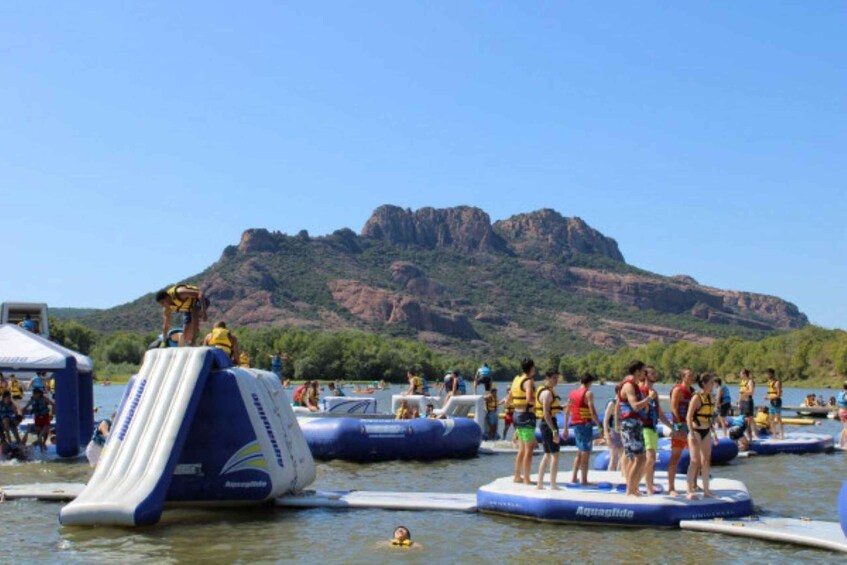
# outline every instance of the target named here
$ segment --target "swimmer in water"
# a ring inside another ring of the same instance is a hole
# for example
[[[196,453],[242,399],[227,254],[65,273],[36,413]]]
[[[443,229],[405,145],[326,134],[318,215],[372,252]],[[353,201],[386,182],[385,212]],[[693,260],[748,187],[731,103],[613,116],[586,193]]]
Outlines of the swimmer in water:
[[[422,546],[412,541],[410,532],[408,528],[404,526],[397,526],[394,531],[390,544],[393,547],[412,549],[422,549]]]

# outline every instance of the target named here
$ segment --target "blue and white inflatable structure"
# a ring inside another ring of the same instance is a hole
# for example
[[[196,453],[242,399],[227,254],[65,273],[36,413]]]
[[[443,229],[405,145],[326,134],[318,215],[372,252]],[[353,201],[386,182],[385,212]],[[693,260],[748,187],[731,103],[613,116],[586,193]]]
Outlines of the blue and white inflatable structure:
[[[51,373],[55,381],[56,452],[61,457],[74,457],[78,455],[90,439],[94,427],[93,408],[93,364],[90,358],[50,341],[41,335],[24,329],[14,324],[2,324],[0,328],[0,373],[46,371]]]
[[[689,500],[683,497],[653,496],[630,497],[625,494],[620,473],[591,471],[589,478],[596,485],[587,487],[570,484],[560,484],[560,490],[538,490],[534,486],[514,483],[511,476],[498,479],[478,489],[477,496],[477,507],[482,512],[506,515],[545,521],[591,525],[616,525],[675,528],[684,520],[700,520],[712,518],[738,518],[753,514],[753,503],[745,485],[738,481],[718,478],[712,479],[710,486],[717,498]],[[668,490],[666,475],[657,474],[656,485]]]
[[[316,413],[311,411],[307,408],[300,406],[294,406],[294,411],[299,417],[306,416],[320,417],[324,415],[367,414],[377,414],[377,399],[370,397],[329,396],[320,399],[319,404],[321,411]]]
[[[271,500],[285,493],[299,491],[315,479],[315,465],[279,380],[273,373],[236,367],[220,349],[201,348],[171,348],[147,351],[139,373],[128,385],[110,434],[92,478],[77,498],[60,511],[62,525],[143,525],[157,523],[167,503],[211,505],[256,504]]]
[[[393,460],[431,460],[475,457],[481,442],[481,429],[473,420],[465,418],[428,419],[422,418],[407,420],[341,418],[300,418],[300,425],[312,454],[316,459],[325,460],[338,459],[356,462],[371,462]]]
[[[784,440],[777,439],[773,436],[756,439],[749,443],[749,450],[760,455],[791,454],[812,454],[828,452],[834,450],[834,440],[833,436],[826,434],[790,432],[784,434]]]
[[[720,438],[717,445],[713,445],[710,460],[712,465],[719,465],[726,464],[736,458],[739,452],[737,445],[734,441],[728,438]],[[666,471],[670,463],[671,451],[671,441],[663,438],[659,440],[658,449],[656,455],[656,462],[655,469],[658,471]],[[599,453],[594,461],[594,470],[607,470],[610,456],[608,452],[604,451]],[[687,448],[683,450],[677,465],[677,471],[683,473],[687,472],[690,462],[690,453]]]

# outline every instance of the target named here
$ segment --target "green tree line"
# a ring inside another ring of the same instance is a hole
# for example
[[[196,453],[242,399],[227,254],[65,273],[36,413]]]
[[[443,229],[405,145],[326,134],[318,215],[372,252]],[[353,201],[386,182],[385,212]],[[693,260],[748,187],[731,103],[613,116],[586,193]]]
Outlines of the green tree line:
[[[627,364],[636,358],[656,367],[662,379],[668,381],[675,379],[681,369],[690,368],[697,372],[710,371],[732,379],[744,366],[756,374],[772,367],[785,381],[801,386],[805,384],[836,386],[847,376],[847,331],[809,327],[755,341],[733,337],[715,340],[708,348],[682,341],[671,344],[653,342],[641,347],[623,348],[615,352],[593,351],[581,356],[563,356],[553,352],[535,361],[541,371],[555,366],[567,379],[572,380],[587,372],[606,380],[616,380],[624,375]],[[471,377],[482,362],[488,362],[497,380],[509,380],[519,372],[520,359],[508,357],[484,359],[438,352],[418,341],[357,331],[326,332],[293,328],[235,329],[241,349],[248,354],[253,367],[270,369],[270,354],[277,351],[289,356],[283,367],[284,374],[292,379],[373,380],[385,379],[390,382],[403,382],[408,368],[416,368],[431,380],[438,380],[448,368],[458,370],[467,377]],[[75,321],[51,320],[52,336],[59,342],[92,357],[99,375],[128,374],[136,371],[148,346],[156,337],[156,333],[118,332],[101,334]]]

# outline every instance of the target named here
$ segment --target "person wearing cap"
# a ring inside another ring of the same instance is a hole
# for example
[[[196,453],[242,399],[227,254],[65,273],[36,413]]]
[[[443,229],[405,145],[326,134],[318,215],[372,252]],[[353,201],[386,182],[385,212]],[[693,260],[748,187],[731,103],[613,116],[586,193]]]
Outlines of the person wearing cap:
[[[600,426],[593,400],[593,392],[589,389],[595,377],[586,372],[580,379],[581,386],[570,392],[565,410],[566,431],[570,425],[574,430],[575,442],[578,452],[573,464],[572,483],[579,483],[578,476],[581,475],[581,481],[582,485],[588,485],[588,467],[593,444],[594,426]]]

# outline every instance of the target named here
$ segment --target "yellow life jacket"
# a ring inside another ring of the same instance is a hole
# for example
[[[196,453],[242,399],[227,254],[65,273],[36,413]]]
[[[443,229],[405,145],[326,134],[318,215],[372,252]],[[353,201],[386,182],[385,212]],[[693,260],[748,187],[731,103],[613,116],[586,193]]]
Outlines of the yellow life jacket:
[[[486,395],[485,402],[486,410],[489,412],[493,412],[497,410],[497,406],[498,402],[496,397],[494,394]]]
[[[196,299],[193,297],[186,299],[181,299],[178,294],[177,289],[181,287],[199,292],[199,287],[187,284],[180,284],[170,287],[166,291],[172,302],[170,309],[176,312],[186,313],[191,311]]]
[[[412,540],[408,539],[402,540],[393,539],[392,541],[392,545],[394,546],[403,547],[411,547],[413,544]]]
[[[423,380],[417,376],[412,377],[413,390],[413,394],[418,395],[423,395]]]
[[[543,407],[540,396],[543,391],[548,390],[552,393],[553,399],[550,408],[551,415],[554,419],[558,413],[562,412],[563,408],[560,401],[560,397],[556,394],[554,390],[545,385],[543,385],[537,389],[535,397],[536,402],[535,405],[535,414],[538,419],[543,419]]]
[[[17,396],[20,397],[23,395],[23,391],[19,381],[15,380],[14,381],[10,381],[9,386],[9,390],[12,396],[15,397]]]
[[[527,397],[526,391],[523,388],[526,381],[532,379],[524,374],[520,374],[514,378],[510,389],[513,408],[526,410],[530,409],[533,405]]]
[[[239,365],[243,367],[249,367],[249,358],[245,351],[240,354],[239,361]]]
[[[712,395],[704,392],[698,392],[697,395],[700,399],[701,405],[695,413],[694,418],[695,422],[702,427],[710,427],[712,423],[715,413],[715,404]]]
[[[754,420],[756,427],[768,429],[769,427],[769,419],[767,413],[758,412]]]
[[[750,385],[751,381],[748,379],[743,379],[740,381],[739,396],[749,397],[753,393],[750,389]]]
[[[49,381],[49,388],[51,393],[55,393],[55,377],[51,377]]]
[[[777,399],[781,396],[777,389],[777,384],[778,380],[774,379],[773,380],[769,379],[767,384],[768,386],[768,399]]]
[[[219,348],[225,351],[228,355],[232,355],[232,350],[233,344],[231,339],[229,330],[225,328],[213,328],[211,332],[211,337],[208,343],[211,346]]]
[[[395,419],[399,420],[404,419],[406,419],[404,417],[408,411],[407,409],[401,407],[396,411],[395,415]]]

